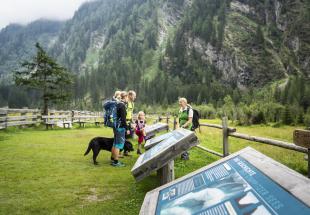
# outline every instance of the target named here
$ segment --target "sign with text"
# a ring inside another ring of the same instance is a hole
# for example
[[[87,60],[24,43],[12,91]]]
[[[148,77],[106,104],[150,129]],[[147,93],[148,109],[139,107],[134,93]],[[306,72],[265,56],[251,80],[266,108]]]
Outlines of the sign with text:
[[[296,176],[297,183],[301,186],[306,186],[297,192],[306,192],[299,195],[305,200],[305,203],[279,185],[279,182],[274,181],[250,162],[251,156],[244,157],[240,154],[223,161],[209,168],[205,168],[198,172],[189,176],[185,176],[184,179],[177,182],[173,182],[147,194],[155,199],[156,208],[149,212],[145,201],[140,214],[172,215],[185,214],[218,215],[274,215],[278,214],[285,215],[306,215],[310,214],[310,208],[308,203],[310,203],[310,192],[305,190],[310,188],[310,180],[300,175]],[[265,161],[257,159],[254,163],[258,164]],[[294,189],[298,188],[283,184],[289,188]],[[256,152],[252,151],[252,157]],[[299,184],[298,180],[304,180]],[[283,166],[276,166],[274,167],[281,168]],[[288,170],[283,172],[287,174]]]
[[[165,130],[168,130],[168,124],[162,123],[157,123],[152,125],[148,125],[145,127],[146,139],[146,140],[153,136],[158,132]]]
[[[138,181],[149,175],[151,172],[160,168],[167,164],[168,162],[176,157],[185,151],[189,150],[192,147],[198,145],[198,140],[194,132],[182,128],[172,131],[172,135],[167,138],[148,150],[139,157],[131,171],[133,175],[136,179]]]
[[[147,140],[144,146],[145,149],[147,150],[156,145],[162,141],[168,138],[173,135],[173,132],[168,132],[170,133],[166,133],[162,135],[155,137],[151,139]]]

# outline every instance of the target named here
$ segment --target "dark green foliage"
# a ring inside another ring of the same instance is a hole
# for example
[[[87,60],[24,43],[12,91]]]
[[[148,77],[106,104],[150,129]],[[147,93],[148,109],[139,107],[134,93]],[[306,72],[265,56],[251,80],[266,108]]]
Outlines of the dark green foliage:
[[[264,118],[264,113],[261,111],[259,111],[258,114],[253,116],[252,119],[252,123],[255,124],[261,124],[266,123],[265,116]]]
[[[8,106],[11,108],[20,108],[27,107],[31,104],[28,103],[27,94],[24,90],[25,90],[24,88],[20,87],[12,87],[10,91],[10,93],[8,99]]]
[[[292,115],[291,117],[291,112],[288,106],[287,105],[283,111],[282,116],[282,123],[286,124],[287,125],[291,125],[293,122]]]
[[[264,47],[264,42],[265,42],[263,33],[261,25],[258,24],[257,27],[255,37],[255,43],[259,46]]]
[[[70,89],[71,80],[71,76],[66,70],[66,69],[60,66],[51,58],[47,54],[39,44],[38,42],[36,45],[37,53],[32,61],[26,61],[21,64],[21,68],[15,73],[15,84],[19,86],[24,86],[36,89],[42,92],[43,108],[43,113],[46,114],[48,113],[48,108],[49,102],[54,102],[60,101],[62,102],[68,98],[70,94],[70,90],[68,90],[68,86]]]
[[[310,109],[309,107],[304,118],[304,122],[307,127],[310,128]]]

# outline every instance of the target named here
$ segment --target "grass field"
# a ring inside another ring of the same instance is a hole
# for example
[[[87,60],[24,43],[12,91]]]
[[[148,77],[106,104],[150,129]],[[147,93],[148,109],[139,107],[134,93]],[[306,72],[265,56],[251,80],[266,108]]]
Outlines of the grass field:
[[[102,151],[98,157],[99,165],[94,167],[91,160],[91,155],[83,156],[90,139],[96,136],[112,136],[111,129],[90,127],[83,129],[59,129],[47,131],[40,127],[39,128],[17,129],[12,128],[7,131],[0,131],[0,214],[138,214],[141,205],[144,198],[145,193],[159,186],[155,173],[137,184],[129,171],[138,157],[134,152],[131,157],[123,158],[126,168],[114,168],[109,165],[110,153]],[[260,151],[303,174],[306,174],[306,162],[302,154],[261,144],[252,143],[238,139],[230,138],[231,153],[250,145]],[[176,160],[175,169],[176,177],[180,177],[214,161],[218,158],[194,147],[190,152],[191,156],[189,161]],[[265,126],[251,126],[249,127],[238,127],[238,132],[273,138],[292,142],[292,133],[295,128],[291,127],[274,128]],[[221,152],[221,130],[207,128],[203,128],[202,133],[198,135],[202,145]],[[220,123],[216,119],[210,123]]]

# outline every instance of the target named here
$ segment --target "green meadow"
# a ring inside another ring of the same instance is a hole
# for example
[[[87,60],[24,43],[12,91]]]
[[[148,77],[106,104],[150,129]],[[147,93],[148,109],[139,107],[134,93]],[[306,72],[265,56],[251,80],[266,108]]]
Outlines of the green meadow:
[[[0,214],[134,214],[138,214],[145,195],[149,191],[159,186],[158,180],[155,173],[137,184],[129,171],[138,157],[134,151],[131,157],[122,158],[122,162],[127,165],[123,168],[117,168],[110,166],[110,153],[102,150],[98,158],[99,166],[93,166],[91,153],[87,156],[83,156],[91,138],[98,136],[112,137],[112,129],[104,128],[89,127],[83,128],[46,130],[42,127],[22,129],[12,128],[5,131],[0,131]],[[235,152],[247,146],[252,147],[297,171],[305,175],[307,167],[303,154],[267,145],[240,140],[230,137],[230,151]],[[215,161],[220,158],[194,147],[190,152],[190,160],[184,161],[177,159],[175,163],[175,173],[177,178]],[[277,139],[292,142],[292,132],[296,127],[285,126],[278,128],[262,125],[258,126],[237,127],[238,132]],[[221,130],[203,127],[201,133],[197,132],[201,145],[220,152],[222,148],[222,141]],[[206,121],[212,123],[220,123],[219,120]],[[136,148],[136,139],[132,141]]]

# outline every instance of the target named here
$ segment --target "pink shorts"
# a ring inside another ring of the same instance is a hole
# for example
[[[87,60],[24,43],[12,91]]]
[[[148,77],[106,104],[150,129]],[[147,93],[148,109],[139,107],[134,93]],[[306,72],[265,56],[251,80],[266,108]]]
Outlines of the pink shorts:
[[[138,137],[138,143],[141,144],[144,140],[144,136],[142,131],[137,129],[136,128],[135,132]]]

